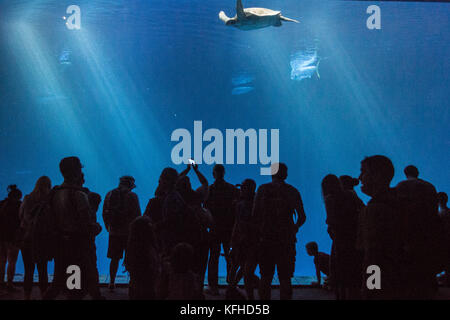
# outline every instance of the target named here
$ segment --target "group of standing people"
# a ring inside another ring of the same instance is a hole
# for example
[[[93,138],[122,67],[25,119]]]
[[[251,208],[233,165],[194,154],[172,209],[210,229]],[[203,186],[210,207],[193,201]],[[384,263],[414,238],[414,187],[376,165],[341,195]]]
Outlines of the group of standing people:
[[[333,242],[328,272],[338,299],[431,299],[437,291],[436,275],[448,270],[450,263],[449,226],[450,213],[446,205],[447,201],[445,192],[438,193],[432,184],[419,178],[419,171],[414,165],[407,166],[404,170],[406,179],[394,187],[390,186],[394,173],[394,167],[390,159],[384,156],[379,155],[365,158],[361,163],[361,172],[358,180],[347,176],[327,175],[322,182],[322,190],[327,216],[328,233]],[[372,282],[373,265],[380,271],[380,287],[374,289],[368,282]],[[361,181],[361,191],[371,197],[366,206],[353,189]]]
[[[75,265],[80,267],[82,274],[82,290],[71,290],[69,297],[75,299],[82,298],[87,291],[94,299],[102,299],[98,285],[98,277],[95,238],[102,230],[101,226],[97,222],[96,215],[101,199],[100,195],[84,187],[84,176],[82,172],[82,165],[77,157],[64,158],[60,163],[60,169],[65,181],[60,185],[52,188],[51,181],[47,176],[43,176],[38,179],[32,192],[24,197],[22,202],[22,193],[14,184],[8,188],[8,197],[0,203],[1,252],[0,253],[0,283],[9,291],[17,290],[13,285],[16,263],[19,250],[21,251],[25,269],[24,282],[24,299],[31,299],[34,273],[37,266],[39,278],[39,287],[42,299],[55,299],[59,293],[67,289],[66,282],[68,266]],[[48,280],[47,267],[50,260],[54,260],[54,278],[49,286]],[[4,283],[4,268],[8,264],[7,284]]]
[[[169,167],[161,172],[157,188],[142,214],[138,197],[134,192],[135,180],[132,176],[121,176],[118,187],[107,193],[104,200],[102,216],[109,238],[107,257],[111,259],[109,290],[114,290],[117,270],[121,259],[130,275],[129,299],[204,299],[203,286],[207,270],[208,294],[218,295],[218,265],[222,250],[226,262],[228,288],[226,297],[255,299],[254,290],[258,290],[260,300],[271,299],[271,285],[276,268],[280,284],[280,296],[282,300],[292,299],[291,279],[295,268],[297,232],[306,220],[301,196],[297,189],[285,182],[289,171],[284,163],[272,164],[272,181],[257,187],[254,180],[248,178],[236,186],[225,181],[225,167],[217,163],[213,169],[214,182],[210,185],[195,163],[180,173]],[[430,298],[435,291],[436,273],[449,270],[450,252],[449,248],[450,222],[446,193],[438,193],[431,184],[418,178],[418,170],[412,166],[405,168],[406,179],[393,188],[389,187],[395,171],[392,162],[385,156],[372,156],[362,160],[360,179],[343,176],[327,175],[322,182],[322,192],[327,215],[328,234],[332,240],[331,257],[318,251],[317,243],[307,243],[308,254],[314,255],[320,284],[320,271],[329,274],[338,299],[377,299]],[[69,299],[80,299],[89,294],[94,299],[103,299],[99,289],[95,238],[103,230],[96,218],[102,197],[84,186],[83,166],[77,156],[61,159],[60,170],[65,182],[53,188],[47,176],[39,178],[33,191],[23,199],[20,191],[14,184],[8,188],[8,197],[0,203],[0,281],[7,289],[14,290],[13,280],[19,248],[22,252],[25,270],[24,291],[25,299],[30,299],[36,265],[42,299],[53,299],[64,290]],[[369,276],[365,270],[374,264],[381,269],[381,289],[371,290],[365,285]],[[77,265],[81,271],[81,287],[68,291],[67,284],[67,267]],[[362,192],[372,197],[366,205],[353,189],[360,182]],[[47,262],[55,261],[54,280],[48,285]],[[202,186],[194,191],[189,176],[192,170]],[[236,288],[240,279],[244,279],[245,297]],[[259,264],[261,279],[254,274]],[[7,284],[3,283],[7,263]]]
[[[272,182],[262,185],[256,191],[256,183],[248,178],[239,185],[230,184],[225,179],[225,167],[219,163],[213,167],[214,181],[210,186],[196,164],[190,165],[181,173],[169,167],[162,171],[154,197],[150,199],[142,216],[137,195],[132,191],[135,187],[135,179],[130,176],[121,177],[118,187],[107,193],[104,200],[102,217],[109,236],[107,257],[111,259],[109,289],[114,291],[116,274],[122,257],[126,270],[130,273],[129,299],[204,299],[203,284],[207,269],[208,287],[205,292],[218,296],[218,265],[222,250],[225,257],[230,294],[236,296],[237,283],[244,278],[248,299],[254,299],[254,289],[259,289],[260,298],[270,299],[272,281],[276,267],[279,275],[282,299],[290,299],[292,295],[291,278],[294,272],[296,233],[306,219],[300,194],[294,187],[286,183],[287,167],[281,163],[273,166]],[[1,254],[0,273],[8,263],[8,281],[6,287],[14,291],[13,280],[18,253],[21,249],[25,268],[24,290],[25,299],[30,299],[34,272],[37,265],[39,277],[39,287],[43,299],[54,299],[64,291],[70,299],[80,299],[88,294],[94,299],[103,299],[99,289],[95,237],[103,230],[96,218],[102,196],[84,186],[83,166],[77,157],[69,157],[61,160],[59,167],[64,180],[61,185],[52,187],[50,179],[45,176],[39,178],[33,191],[22,200],[22,192],[12,185],[7,198],[0,205],[1,235]],[[81,288],[67,289],[68,267],[73,265],[78,266],[81,272]],[[48,285],[47,265],[53,259],[55,264],[54,280]],[[188,174],[192,169],[202,186],[193,190]],[[255,275],[255,268],[260,264],[261,280]]]
[[[246,179],[239,185],[230,184],[225,179],[225,167],[217,163],[213,169],[214,181],[210,186],[196,164],[190,165],[181,173],[172,168],[167,168],[162,171],[154,198],[150,199],[143,215],[132,222],[125,261],[125,265],[130,274],[130,297],[138,299],[158,298],[181,299],[202,299],[204,278],[207,269],[208,287],[205,291],[212,295],[218,295],[218,264],[222,249],[225,258],[229,288],[227,295],[235,299],[239,298],[239,293],[236,289],[238,283],[243,277],[248,299],[254,299],[254,289],[258,289],[260,299],[271,299],[271,285],[276,266],[280,282],[281,297],[289,300],[292,296],[291,278],[294,272],[296,233],[306,219],[300,194],[294,187],[286,183],[287,173],[287,166],[281,163],[274,166],[272,182],[262,185],[256,191],[256,183],[251,179]],[[141,241],[133,240],[134,223],[148,226],[143,234],[152,235],[146,245]],[[188,174],[192,169],[201,185],[197,190],[193,190]],[[258,263],[260,267],[261,280],[254,274]],[[142,257],[142,251],[149,254]]]

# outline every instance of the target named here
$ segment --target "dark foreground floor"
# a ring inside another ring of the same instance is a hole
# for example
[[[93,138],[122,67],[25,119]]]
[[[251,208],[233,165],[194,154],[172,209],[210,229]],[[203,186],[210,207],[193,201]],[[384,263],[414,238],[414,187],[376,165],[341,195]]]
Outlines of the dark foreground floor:
[[[334,300],[334,294],[331,292],[324,289],[316,288],[308,288],[303,287],[299,288],[294,288],[293,293],[293,300]],[[125,287],[118,287],[112,293],[106,286],[101,288],[102,293],[106,298],[108,300],[128,300],[128,289]],[[23,300],[23,291],[19,284],[14,292],[8,292],[0,291],[0,300]],[[438,300],[450,300],[450,288],[445,288],[441,287],[435,299]],[[225,289],[220,289],[220,296],[214,296],[206,295],[207,300],[225,300]],[[40,300],[39,291],[37,287],[33,288],[32,300]],[[272,293],[272,300],[279,300],[279,288],[273,288]],[[64,299],[64,297],[60,295],[59,299]],[[88,296],[86,299],[90,299]]]

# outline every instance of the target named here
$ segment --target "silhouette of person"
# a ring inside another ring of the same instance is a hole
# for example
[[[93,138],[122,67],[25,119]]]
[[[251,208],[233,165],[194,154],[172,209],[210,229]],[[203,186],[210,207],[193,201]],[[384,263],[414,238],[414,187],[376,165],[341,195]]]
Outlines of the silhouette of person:
[[[243,275],[245,289],[249,300],[254,300],[254,288],[258,287],[259,280],[254,273],[257,265],[257,242],[255,226],[252,220],[252,211],[256,188],[256,184],[254,180],[250,179],[245,179],[240,186],[240,197],[236,205],[235,223],[231,239],[231,245],[232,249],[230,253],[230,269],[228,273],[228,279],[229,287],[237,286]]]
[[[364,203],[359,197],[354,189],[359,183],[359,179],[346,175],[339,176],[339,180],[341,184],[343,190],[346,190],[351,192],[355,198],[355,201],[357,201],[359,205],[359,210],[361,211],[365,205],[364,204]]]
[[[215,180],[213,184],[209,186],[208,195],[204,206],[210,211],[215,223],[210,229],[209,237],[210,239],[210,255],[208,263],[208,287],[207,292],[212,295],[218,295],[218,270],[221,245],[223,248],[228,272],[229,268],[229,249],[231,236],[234,224],[234,211],[233,202],[238,196],[238,192],[235,186],[225,181],[225,167],[221,164],[216,164],[213,169],[213,176]]]
[[[91,210],[91,216],[93,221],[92,226],[93,228],[92,233],[94,236],[94,238],[101,233],[102,229],[101,225],[97,222],[97,218],[96,214],[99,208],[102,199],[101,198],[100,194],[93,192],[92,192],[88,190],[87,195],[88,193],[88,199]]]
[[[442,256],[443,265],[445,273],[443,278],[444,282],[447,286],[450,284],[450,210],[447,205],[448,199],[448,195],[444,192],[439,192],[437,195],[439,207],[439,215],[444,231],[445,236],[443,237],[443,241],[441,245],[442,247],[442,251],[443,258]]]
[[[439,213],[441,216],[445,216],[449,214],[450,214],[450,210],[447,205],[448,201],[448,195],[444,192],[440,192],[437,194],[439,209]]]
[[[7,187],[8,197],[0,202],[0,285],[10,291],[16,291],[13,284],[15,273],[15,271],[19,250],[16,243],[16,237],[20,224],[19,212],[21,204],[22,192],[18,189],[16,185],[11,185]],[[8,265],[7,270],[7,284],[4,284],[6,263]]]
[[[135,219],[130,225],[130,233],[128,239],[127,247],[124,264],[130,275],[129,296],[129,300],[151,300],[156,298],[156,292],[157,282],[160,275],[160,263],[155,241],[154,233],[150,220],[146,215]]]
[[[356,241],[358,226],[358,222],[361,205],[361,201],[352,191],[343,189],[339,180],[336,175],[328,174],[322,181],[322,193],[327,214],[328,233],[333,241],[331,256],[331,268],[337,299],[355,299],[359,296],[360,284],[360,279],[357,275],[361,274],[360,266],[361,268],[362,259],[356,248]]]
[[[272,182],[261,185],[258,189],[255,197],[252,215],[257,226],[259,241],[259,259],[261,278],[259,291],[259,295],[262,300],[269,300],[271,297],[271,285],[276,266],[280,285],[280,299],[285,300],[292,298],[292,291],[291,278],[295,269],[296,241],[296,234],[301,226],[305,223],[306,219],[300,194],[296,188],[286,183],[285,180],[288,175],[288,169],[286,165],[282,163],[276,163],[272,165]],[[297,221],[293,222],[296,215]]]
[[[176,185],[176,189],[183,199],[187,207],[187,213],[190,213],[191,217],[185,224],[185,228],[184,233],[187,233],[183,240],[192,246],[194,251],[194,263],[192,267],[194,272],[198,274],[202,287],[204,283],[204,278],[207,266],[209,246],[208,239],[208,227],[210,227],[212,223],[210,213],[202,207],[208,191],[208,181],[200,172],[197,164],[189,164],[186,169],[180,174]],[[193,190],[188,176],[187,175],[192,167],[201,185],[197,190]]]
[[[155,196],[149,200],[143,215],[148,217],[150,219],[152,224],[155,225],[161,222],[162,220],[162,209],[164,200],[166,195],[164,194],[158,186],[156,190],[155,191]]]
[[[240,301],[247,300],[247,299],[244,293],[235,285],[229,285],[226,290],[225,293],[225,300]]]
[[[435,187],[430,183],[418,178],[419,172],[415,166],[409,165],[403,170],[407,179],[399,183],[395,188],[399,199],[403,214],[403,237],[405,253],[405,259],[406,269],[403,271],[407,278],[406,284],[409,284],[407,288],[408,298],[415,299],[429,298],[434,294],[436,287],[436,283],[435,274],[441,271],[442,265],[440,259],[442,258],[441,244],[437,237],[443,237],[443,229],[441,224],[439,223],[437,193]]]
[[[88,188],[84,187],[84,189],[88,196],[88,199],[91,211],[92,219],[98,224],[95,226],[95,230],[93,230],[95,234],[99,234],[102,230],[101,225],[96,222],[97,219],[96,214],[99,208],[99,206],[102,200],[101,195],[95,192],[89,190]]]
[[[394,190],[390,188],[390,183],[394,175],[394,168],[390,159],[381,155],[366,157],[361,163],[361,173],[359,178],[361,182],[361,191],[371,197],[367,205],[361,213],[358,234],[358,247],[363,251],[363,271],[362,290],[364,299],[396,299],[401,297],[401,291],[402,287],[401,274],[404,266],[401,262],[402,250],[402,243],[400,234],[401,226],[401,217],[396,194]],[[381,288],[376,290],[370,290],[367,285],[367,280],[370,275],[365,272],[370,265],[375,265],[379,267],[381,271]]]
[[[163,189],[159,184],[155,192],[154,197],[149,200],[143,215],[149,218],[154,229],[155,245],[159,252],[161,252],[163,246],[162,241],[163,241],[162,237],[163,215],[163,207],[166,196],[165,192],[168,191]]]
[[[103,209],[103,219],[107,230],[109,234],[108,248],[107,257],[111,259],[110,266],[110,279],[109,288],[112,292],[115,287],[115,280],[119,265],[119,261],[122,259],[127,246],[128,236],[130,223],[136,218],[141,216],[141,212],[138,197],[132,190],[136,187],[134,178],[130,176],[124,176],[120,178],[118,187],[108,192],[105,198]]]
[[[179,243],[184,242],[186,234],[186,227],[183,223],[188,221],[192,216],[188,214],[188,210],[187,205],[180,194],[176,189],[176,185],[179,177],[178,173],[175,169],[168,167],[163,170],[159,179],[159,187],[166,195],[163,205],[163,209],[162,222],[160,226],[160,231],[162,238],[162,252],[165,257],[170,256],[173,248]]]
[[[354,187],[355,187],[359,184],[359,180],[348,175],[343,175],[339,177],[339,180],[341,184],[343,189],[355,192]]]
[[[64,182],[59,187],[55,187],[52,191],[51,206],[54,217],[53,223],[57,231],[56,246],[54,256],[55,273],[52,283],[44,295],[44,299],[54,299],[62,290],[66,291],[68,299],[80,299],[84,296],[89,284],[89,255],[91,238],[92,222],[91,212],[88,197],[83,187],[84,179],[84,175],[82,171],[83,167],[78,157],[69,157],[61,159],[59,166],[60,171],[64,178]],[[81,289],[74,288],[69,291],[66,283],[67,273],[67,268],[72,265],[78,266],[80,271]]]
[[[33,222],[36,214],[35,208],[46,201],[51,190],[51,182],[50,178],[46,176],[43,176],[38,179],[32,192],[24,197],[23,202],[20,208],[20,214],[21,226],[23,234],[23,240],[21,248],[25,272],[24,281],[24,299],[29,300],[31,296],[34,271],[37,264],[37,268],[39,277],[39,287],[42,298],[48,287],[47,261],[40,261],[36,262],[33,256],[32,233]]]
[[[321,286],[321,273],[325,274],[328,278],[330,275],[330,255],[323,252],[319,252],[318,246],[316,242],[308,242],[305,247],[308,255],[314,257],[314,262],[316,273],[317,282],[312,282],[311,286]]]
[[[97,221],[97,213],[101,201],[101,197],[98,193],[92,192],[86,188],[85,189],[86,194],[87,192],[90,209],[91,217],[91,226],[89,248],[89,263],[87,268],[88,272],[88,287],[87,289],[92,298],[96,300],[103,300],[106,298],[101,295],[99,285],[99,274],[97,266],[97,260],[95,238],[101,233],[102,229],[100,225]]]
[[[160,286],[160,296],[162,299],[173,300],[204,300],[203,289],[200,283],[198,275],[192,271],[192,268],[194,256],[194,251],[191,245],[182,242],[173,247],[170,257],[170,265],[163,269],[164,273],[162,276],[162,282]]]

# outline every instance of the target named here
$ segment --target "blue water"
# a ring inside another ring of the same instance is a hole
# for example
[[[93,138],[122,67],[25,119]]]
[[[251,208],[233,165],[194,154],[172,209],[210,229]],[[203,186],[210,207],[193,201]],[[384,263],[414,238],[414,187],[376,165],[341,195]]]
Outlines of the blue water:
[[[243,31],[224,26],[217,16],[220,10],[234,16],[235,1],[165,0],[139,1],[132,0],[22,1],[0,1],[0,125],[0,195],[5,197],[7,184],[16,183],[26,194],[31,191],[37,178],[46,173],[56,185],[62,182],[57,163],[63,156],[78,155],[85,166],[86,187],[103,195],[117,185],[119,175],[130,174],[135,176],[142,209],[153,194],[162,168],[172,164],[171,151],[175,144],[169,140],[174,129],[185,128],[192,132],[195,120],[203,121],[203,129],[279,129],[280,159],[289,166],[288,182],[300,190],[308,220],[298,233],[296,275],[314,275],[312,259],[305,254],[304,246],[307,241],[318,241],[320,251],[330,251],[330,240],[326,232],[325,213],[320,191],[320,181],[327,173],[359,175],[359,162],[367,155],[382,154],[390,156],[396,168],[394,185],[403,178],[402,169],[411,162],[420,169],[422,177],[434,183],[439,191],[449,191],[449,108],[448,95],[450,84],[450,4],[434,4],[381,2],[381,30],[366,29],[367,2],[288,0],[245,0],[243,5],[281,9],[285,16],[299,20],[300,24],[285,22],[282,27]],[[269,177],[259,175],[261,165],[226,165],[226,179],[235,184],[250,176],[259,184],[269,181]],[[81,30],[68,30],[63,19],[67,5],[76,4],[81,8]],[[101,274],[108,274],[107,234],[103,231],[97,239],[99,269]],[[320,79],[316,72],[297,70],[300,74],[293,76],[292,60],[309,58],[316,57],[303,66],[317,67],[320,58]],[[212,183],[212,166],[201,164],[200,169]],[[17,272],[24,270],[20,258]],[[193,175],[193,186],[199,185]],[[174,166],[181,171],[185,166]]]

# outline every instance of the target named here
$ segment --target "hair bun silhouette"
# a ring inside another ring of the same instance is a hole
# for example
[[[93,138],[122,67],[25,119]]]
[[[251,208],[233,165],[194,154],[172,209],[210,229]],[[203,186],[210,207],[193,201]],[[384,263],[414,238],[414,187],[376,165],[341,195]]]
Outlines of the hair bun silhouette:
[[[8,193],[12,191],[18,190],[17,189],[17,185],[13,184],[15,185],[9,185],[7,188]]]

